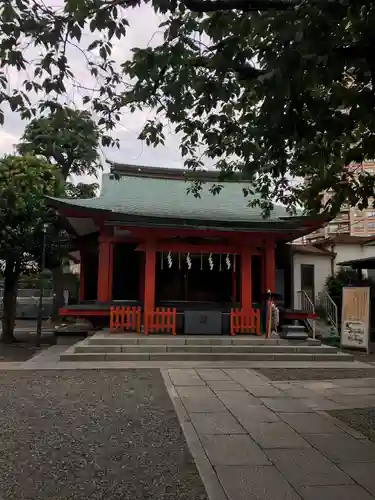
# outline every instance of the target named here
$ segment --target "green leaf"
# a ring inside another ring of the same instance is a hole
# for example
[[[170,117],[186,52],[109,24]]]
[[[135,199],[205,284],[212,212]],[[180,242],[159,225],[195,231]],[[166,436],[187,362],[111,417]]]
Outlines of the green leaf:
[[[124,112],[137,110],[155,114],[156,121],[146,124],[139,137],[152,147],[163,144],[166,138],[160,123],[178,131],[181,152],[189,168],[198,168],[201,159],[225,172],[229,166],[250,182],[266,213],[274,202],[284,203],[291,209],[302,205],[310,214],[322,210],[322,191],[331,190],[332,196],[324,208],[334,214],[344,201],[365,206],[374,196],[374,179],[353,175],[345,166],[351,162],[369,161],[375,159],[375,75],[372,52],[375,4],[366,0],[355,2],[269,0],[232,3],[178,0],[133,0],[119,3],[106,0],[64,0],[60,2],[31,2],[27,0],[5,0],[0,6],[0,89],[0,104],[7,103],[24,118],[54,115],[68,98],[78,95],[95,118],[96,143],[113,131]],[[115,58],[109,38],[126,36],[128,9],[146,5],[164,16],[157,35],[146,46],[122,53],[117,44]],[[71,160],[72,149],[68,143],[75,144],[77,129],[71,134],[54,125],[53,130],[62,145],[45,130],[48,157],[59,163],[63,172],[97,169],[98,160],[86,161],[90,155]],[[83,68],[70,67],[69,62],[78,54],[95,83],[82,82]],[[15,71],[28,75],[20,93],[16,81],[7,77]],[[82,37],[82,33],[89,31],[90,37]],[[26,60],[30,52],[35,60]]]
[[[76,24],[72,27],[71,32],[71,36],[72,38],[76,38],[78,42],[81,40],[82,34],[81,28]]]

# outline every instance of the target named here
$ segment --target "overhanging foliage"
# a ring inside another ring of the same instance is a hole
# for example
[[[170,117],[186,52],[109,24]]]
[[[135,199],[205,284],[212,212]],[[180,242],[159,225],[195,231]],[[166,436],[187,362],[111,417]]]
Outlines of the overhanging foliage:
[[[115,127],[123,109],[154,108],[158,116],[146,124],[140,137],[151,145],[164,144],[164,124],[172,123],[180,135],[180,147],[186,165],[192,169],[202,168],[205,156],[211,158],[224,175],[240,169],[253,185],[249,188],[261,194],[266,213],[277,199],[292,208],[301,203],[313,212],[321,210],[321,191],[332,189],[334,195],[326,208],[335,214],[344,200],[366,207],[372,200],[375,178],[343,166],[375,158],[375,56],[374,49],[375,5],[369,0],[314,1],[310,0],[65,0],[60,8],[37,0],[5,0],[0,8],[0,59],[4,69],[0,82],[3,86],[0,99],[29,119],[37,109],[56,108],[70,85],[77,85],[77,80],[69,65],[66,51],[73,47],[85,54],[88,69],[97,84],[95,89],[80,88],[85,105],[96,113],[104,145],[114,144],[108,133]],[[113,58],[113,41],[125,37],[127,28],[127,9],[146,3],[165,18],[162,27],[166,35],[162,45],[135,50],[132,61],[124,61],[121,71]],[[24,44],[34,45],[42,55],[33,66],[34,74],[24,82],[23,89],[8,93],[7,67],[22,70],[30,67],[23,50]],[[85,30],[91,32],[89,45],[85,45],[82,35]],[[294,181],[302,177],[310,179],[305,185]],[[35,94],[41,98],[36,106]]]

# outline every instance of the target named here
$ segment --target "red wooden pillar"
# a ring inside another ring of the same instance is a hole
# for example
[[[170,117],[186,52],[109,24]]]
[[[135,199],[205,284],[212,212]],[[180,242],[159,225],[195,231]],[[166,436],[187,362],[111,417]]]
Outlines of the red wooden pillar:
[[[106,303],[110,301],[112,297],[112,278],[113,256],[113,250],[112,245],[107,236],[104,235],[99,238],[99,253],[98,276],[97,297],[97,301]]]
[[[145,249],[145,271],[144,294],[144,316],[145,320],[144,323],[145,333],[147,334],[148,329],[147,326],[147,317],[153,310],[155,306],[155,281],[156,259],[156,255],[155,246],[154,242],[146,242]]]
[[[252,255],[248,250],[244,250],[241,254],[241,308],[246,311],[251,309],[252,305],[252,275],[251,259]]]
[[[80,274],[79,295],[79,301],[82,302],[84,301],[85,295],[85,253],[81,248],[80,253]]]
[[[269,290],[275,294],[275,276],[276,272],[275,253],[275,243],[272,241],[267,241],[265,248],[265,288],[266,288],[265,293]]]

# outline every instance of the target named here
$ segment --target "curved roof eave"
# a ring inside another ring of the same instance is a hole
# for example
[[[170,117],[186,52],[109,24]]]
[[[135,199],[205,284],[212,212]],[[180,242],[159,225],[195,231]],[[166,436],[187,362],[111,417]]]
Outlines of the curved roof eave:
[[[262,229],[266,229],[270,231],[278,231],[283,230],[296,232],[296,238],[301,234],[307,234],[321,226],[320,217],[300,216],[281,217],[276,220],[250,221],[246,222],[242,221],[238,222],[179,218],[167,218],[153,217],[141,215],[137,216],[125,214],[100,208],[96,208],[78,205],[75,199],[65,200],[51,197],[47,197],[47,204],[52,207],[60,211],[71,210],[76,213],[75,217],[85,214],[86,217],[90,215],[94,218],[99,215],[106,218],[109,222],[113,222],[117,221],[129,225],[136,225],[140,227],[150,226],[187,228],[206,229],[213,229],[227,231],[235,230],[238,231],[252,231]]]

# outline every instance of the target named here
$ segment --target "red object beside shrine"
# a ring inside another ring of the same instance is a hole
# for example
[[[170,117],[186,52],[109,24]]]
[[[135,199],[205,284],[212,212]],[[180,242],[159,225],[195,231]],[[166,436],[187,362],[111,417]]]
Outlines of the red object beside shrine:
[[[260,314],[260,309],[254,309],[256,310],[251,309],[246,311],[237,309],[233,310],[232,308],[230,316],[230,334],[234,336],[239,333],[246,334],[252,334],[261,335]]]
[[[172,335],[176,335],[176,308],[157,308],[147,312],[147,308],[145,311],[144,328],[144,332],[147,336],[150,333],[171,333]]]
[[[141,329],[141,307],[130,307],[118,306],[116,307],[110,307],[110,331],[115,332],[117,331],[122,332],[126,331],[140,333]]]

